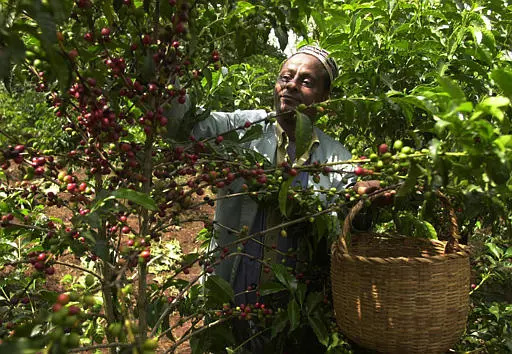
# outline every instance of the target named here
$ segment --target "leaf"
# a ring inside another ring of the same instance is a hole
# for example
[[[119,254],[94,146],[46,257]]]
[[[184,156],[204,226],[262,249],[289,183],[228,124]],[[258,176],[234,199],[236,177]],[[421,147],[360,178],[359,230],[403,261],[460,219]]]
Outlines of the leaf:
[[[296,297],[298,301],[302,308],[302,306],[304,302],[305,296],[306,298],[307,287],[305,283],[299,283],[297,288]]]
[[[203,78],[201,82],[201,84],[206,91],[209,91],[212,87],[212,74],[209,68],[207,67],[205,67],[202,71]]]
[[[455,84],[452,80],[446,77],[441,77],[438,79],[439,83],[444,90],[446,92],[455,100],[462,101],[466,101],[464,93],[460,87]]]
[[[297,287],[297,282],[295,278],[290,273],[287,269],[283,264],[273,264],[271,267],[274,274],[278,281],[282,283],[290,292],[294,293]]]
[[[57,28],[53,18],[51,14],[45,11],[41,11],[40,10],[35,10],[34,18],[37,22],[41,30],[40,34],[42,42],[44,43],[47,48],[49,48],[51,44],[57,43],[57,34],[56,36]]]
[[[491,77],[497,84],[504,94],[509,97],[512,98],[512,73],[510,70],[502,69],[496,69],[491,72]]]
[[[267,282],[262,284],[261,284],[259,288],[260,296],[265,296],[269,295],[283,291],[287,290],[286,289],[282,284],[274,282]]]
[[[500,259],[503,257],[503,251],[500,247],[493,243],[490,242],[485,244],[491,253],[495,258],[499,260]]]
[[[287,216],[287,206],[288,194],[289,188],[293,181],[293,178],[288,178],[288,180],[284,181],[281,185],[279,192],[278,198],[279,202],[279,208],[282,215]]]
[[[499,305],[496,303],[489,307],[489,313],[493,314],[496,318],[497,321],[501,320],[500,319],[500,312]]]
[[[483,102],[483,104],[491,106],[500,107],[502,107],[510,105],[510,101],[508,98],[501,96],[493,96],[495,97],[490,97],[486,98]]]
[[[246,1],[238,1],[236,5],[236,14],[245,15],[243,14],[248,14],[254,11],[256,7],[252,4]]]
[[[308,322],[313,330],[319,341],[319,342],[325,346],[327,346],[329,341],[329,334],[327,328],[322,320],[314,316],[308,316]]]
[[[104,14],[108,21],[109,25],[113,25],[115,23],[116,19],[115,11],[114,10],[113,3],[108,1],[104,1],[102,5],[103,14]]]
[[[494,140],[493,143],[498,146],[499,149],[504,152],[512,147],[512,135],[501,135],[501,136]]]
[[[208,300],[213,299],[216,303],[220,304],[232,302],[234,301],[234,292],[231,286],[227,281],[220,277],[216,275],[212,275],[207,278],[205,283],[205,287],[208,292]]]
[[[402,197],[407,195],[414,187],[417,183],[417,178],[421,175],[422,171],[422,169],[416,162],[412,161],[411,160],[411,164],[409,168],[408,175],[407,179],[406,180],[400,189],[398,190],[397,195],[398,197]]]
[[[157,205],[151,197],[144,193],[124,188],[122,188],[112,193],[112,197],[113,196],[120,199],[126,199],[140,205],[146,209],[153,211],[157,210]]]
[[[299,326],[300,322],[300,308],[296,300],[294,299],[293,299],[289,302],[288,307],[288,317],[290,322],[290,326],[289,333],[293,332]]]
[[[491,180],[495,183],[499,185],[506,184],[510,177],[510,170],[507,163],[503,163],[499,157],[500,156],[488,156],[486,162],[485,171]]]
[[[323,294],[318,291],[314,292],[310,292],[307,297],[306,303],[307,311],[308,316],[310,316],[315,312],[318,307],[323,301],[324,297]]]
[[[263,133],[263,129],[261,125],[257,124],[256,125],[252,125],[240,139],[239,142],[240,144],[243,143],[247,142],[252,141],[260,137]]]
[[[94,245],[94,254],[98,256],[101,259],[106,262],[110,261],[108,256],[108,252],[109,248],[106,240],[96,240],[95,244]]]
[[[272,323],[272,330],[271,337],[272,339],[276,337],[279,333],[283,331],[286,326],[289,322],[288,315],[286,311],[281,311],[279,312],[278,312]]]
[[[274,27],[275,34],[278,39],[281,51],[282,49],[283,51],[286,47],[288,43],[288,34],[285,28],[281,27],[276,27],[275,29]]]
[[[153,53],[149,52],[148,53],[144,58],[141,70],[141,77],[146,81],[151,81],[155,74],[155,63],[153,59],[152,54]]]
[[[54,17],[54,18],[59,24],[64,22],[69,19],[71,12],[72,7],[69,1],[55,0],[50,0],[50,6],[51,6]]]
[[[504,258],[512,258],[512,246],[506,249],[508,250],[505,251]]]
[[[19,63],[20,62],[24,59],[25,55],[25,46],[23,42],[18,36],[13,33],[11,33],[6,39],[7,45],[9,49],[10,53],[11,60],[15,63]]]
[[[298,160],[309,148],[311,142],[313,130],[313,125],[310,118],[305,114],[301,112],[297,111],[296,114],[296,126],[295,130],[296,150],[296,155],[295,160]]]
[[[425,220],[419,220],[417,226],[420,226],[422,231],[421,234],[422,237],[425,238],[436,240],[438,239],[437,233],[433,225],[427,221]]]
[[[70,87],[72,77],[71,72],[71,67],[69,61],[60,53],[50,49],[47,54],[48,59],[51,67],[53,71],[57,73],[57,77],[59,82],[60,90],[65,91]]]

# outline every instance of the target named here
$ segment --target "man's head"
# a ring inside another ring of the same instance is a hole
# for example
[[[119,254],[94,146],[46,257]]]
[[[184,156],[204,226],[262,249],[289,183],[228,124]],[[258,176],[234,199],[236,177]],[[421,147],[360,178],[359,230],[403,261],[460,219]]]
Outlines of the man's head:
[[[329,96],[331,83],[338,73],[335,61],[328,57],[327,52],[317,47],[309,46],[301,47],[298,52],[288,58],[283,64],[277,79],[274,91],[274,100],[275,108],[277,113],[292,111],[300,104],[308,105],[326,100]]]

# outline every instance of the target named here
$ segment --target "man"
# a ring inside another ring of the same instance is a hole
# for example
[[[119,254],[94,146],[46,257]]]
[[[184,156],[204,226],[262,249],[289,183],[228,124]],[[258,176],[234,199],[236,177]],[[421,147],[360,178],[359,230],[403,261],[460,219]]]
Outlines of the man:
[[[276,122],[271,124],[261,121],[269,115],[264,110],[246,111],[238,111],[231,113],[216,112],[196,126],[192,134],[198,138],[215,136],[242,126],[248,122],[260,122],[263,132],[261,137],[248,143],[245,147],[255,151],[264,156],[271,166],[278,166],[286,160],[290,165],[298,166],[318,162],[322,164],[346,161],[352,158],[349,150],[314,126],[309,147],[305,153],[296,157],[296,145],[295,132],[297,119],[295,111],[301,104],[306,106],[328,100],[332,83],[338,73],[336,64],[326,51],[314,46],[304,46],[282,64],[274,90],[274,98]],[[270,258],[274,262],[280,262],[282,257],[275,257],[275,253],[269,252],[270,245],[282,252],[297,248],[301,238],[291,235],[287,238],[276,236],[275,232],[249,240],[245,245],[241,255],[226,258],[216,266],[215,272],[231,284],[236,294],[235,301],[238,305],[259,302],[255,291],[247,291],[255,288],[268,277],[263,271],[260,260]],[[222,198],[217,201],[215,217],[215,235],[211,249],[236,242],[237,236],[232,230],[240,231],[245,226],[249,231],[249,235],[259,233],[278,224],[280,216],[276,206],[270,208],[259,204],[248,196],[239,196],[232,198]],[[333,173],[321,175],[320,180],[313,181],[313,175],[303,171],[296,176],[293,183],[304,188],[311,186],[316,190],[334,188],[340,191],[355,184],[355,176],[351,173],[352,165],[339,166],[337,168],[346,168],[347,174]],[[225,197],[242,191],[243,179],[238,179],[220,194]],[[376,183],[366,184],[359,183],[358,187],[373,189]],[[305,113],[313,117],[312,111],[306,109]],[[251,352],[261,352],[253,346]]]

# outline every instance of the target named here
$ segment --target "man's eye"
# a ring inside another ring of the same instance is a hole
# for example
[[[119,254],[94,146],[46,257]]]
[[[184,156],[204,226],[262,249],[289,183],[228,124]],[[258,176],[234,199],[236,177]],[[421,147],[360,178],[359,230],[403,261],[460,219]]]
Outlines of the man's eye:
[[[281,75],[280,78],[281,81],[287,82],[291,80],[291,76],[289,75],[284,74],[286,75]]]
[[[312,84],[311,80],[307,79],[304,79],[302,82],[303,86],[310,87],[311,87]]]

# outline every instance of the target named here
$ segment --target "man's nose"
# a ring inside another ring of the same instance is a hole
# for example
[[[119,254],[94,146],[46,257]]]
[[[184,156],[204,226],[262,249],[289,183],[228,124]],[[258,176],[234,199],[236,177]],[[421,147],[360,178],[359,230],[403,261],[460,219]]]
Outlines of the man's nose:
[[[297,79],[298,78],[293,78],[288,81],[286,85],[287,89],[296,89],[297,85],[296,81]]]

